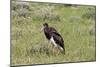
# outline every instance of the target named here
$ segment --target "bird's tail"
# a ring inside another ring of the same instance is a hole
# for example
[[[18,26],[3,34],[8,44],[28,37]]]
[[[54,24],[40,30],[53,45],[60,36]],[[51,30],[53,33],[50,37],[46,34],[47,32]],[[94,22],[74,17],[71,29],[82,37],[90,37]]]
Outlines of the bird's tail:
[[[61,53],[64,54],[65,54],[65,48],[64,47],[60,47]]]

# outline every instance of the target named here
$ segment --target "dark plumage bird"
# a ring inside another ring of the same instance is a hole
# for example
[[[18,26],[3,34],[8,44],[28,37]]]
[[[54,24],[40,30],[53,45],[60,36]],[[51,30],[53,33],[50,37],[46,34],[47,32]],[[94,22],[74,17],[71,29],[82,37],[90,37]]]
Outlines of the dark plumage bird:
[[[50,42],[54,45],[54,47],[58,48],[61,52],[65,54],[64,42],[62,36],[57,32],[55,28],[51,27],[49,27],[47,23],[44,23],[43,26],[44,33],[47,39],[51,41]]]

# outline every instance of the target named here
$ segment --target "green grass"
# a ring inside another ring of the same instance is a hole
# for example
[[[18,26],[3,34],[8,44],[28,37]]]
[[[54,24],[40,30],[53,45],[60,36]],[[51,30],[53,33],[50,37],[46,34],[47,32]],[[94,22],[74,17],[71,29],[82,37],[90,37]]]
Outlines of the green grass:
[[[91,12],[90,9],[91,7],[92,11],[95,11],[95,7],[93,6],[80,6],[76,7],[70,6],[65,7],[62,3],[62,5],[56,4],[52,4],[38,3],[27,3],[29,4],[25,6],[27,6],[30,8],[24,8],[26,10],[25,15],[27,16],[21,15],[20,17],[20,13],[24,13],[24,12],[19,11],[21,9],[20,3],[18,6],[18,3],[14,2],[12,4],[12,20],[11,25],[12,23],[11,32],[11,50],[12,48],[11,55],[11,61],[12,59],[11,65],[18,65],[35,64],[44,64],[53,63],[70,62],[88,61],[94,61],[96,60],[95,49],[96,51],[95,36],[95,31],[94,32],[93,34],[90,33],[91,29],[93,33],[93,29],[95,30],[95,24],[95,20],[91,18],[85,18],[81,16],[85,15]],[[52,53],[52,48],[48,48],[49,43],[48,42],[42,30],[42,33],[41,30],[42,25],[45,21],[46,22],[51,26],[55,28],[62,36],[64,40],[65,48],[65,55],[60,54],[58,55],[57,56]],[[48,13],[43,12],[40,11],[40,13],[37,11],[41,10],[44,10],[45,12],[45,9],[49,9],[47,12]],[[49,17],[44,20],[43,20],[45,15],[46,15]],[[57,20],[59,19],[55,17],[59,17],[60,19],[61,20]],[[49,13],[51,16],[47,15]],[[16,5],[16,6],[13,5],[17,4]],[[51,7],[53,9],[50,9]],[[16,8],[15,10],[13,9]],[[52,19],[55,18],[57,19]],[[18,7],[19,5],[20,7]],[[51,15],[52,13],[53,15]],[[49,8],[48,7],[49,5]],[[34,13],[35,12],[37,13]]]

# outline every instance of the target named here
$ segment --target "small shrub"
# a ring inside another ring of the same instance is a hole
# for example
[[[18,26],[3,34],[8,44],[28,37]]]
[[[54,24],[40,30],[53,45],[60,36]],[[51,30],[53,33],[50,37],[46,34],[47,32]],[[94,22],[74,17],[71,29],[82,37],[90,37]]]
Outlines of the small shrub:
[[[20,18],[21,16],[25,17],[25,18],[30,16],[30,14],[28,10],[24,8],[21,9],[17,11]]]
[[[44,21],[47,20],[54,21],[57,20],[55,21],[60,21],[60,17],[59,14],[55,13],[53,10],[53,9],[46,7],[45,8],[41,8],[37,10],[34,11],[35,18],[37,18]]]
[[[12,10],[13,16],[19,15],[17,16],[20,17],[22,16],[25,17],[25,18],[30,16],[31,15],[30,11],[30,7],[29,3],[25,2],[16,2],[12,1]]]
[[[93,8],[88,8],[88,11],[82,15],[82,18],[92,19],[95,20],[96,14],[95,13],[95,9]]]

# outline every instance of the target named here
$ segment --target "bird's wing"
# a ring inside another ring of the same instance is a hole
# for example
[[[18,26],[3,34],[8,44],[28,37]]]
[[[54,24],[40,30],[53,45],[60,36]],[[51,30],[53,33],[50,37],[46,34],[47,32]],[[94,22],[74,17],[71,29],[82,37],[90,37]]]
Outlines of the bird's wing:
[[[60,46],[64,48],[64,42],[62,37],[59,33],[55,32],[52,33],[54,39],[56,43],[60,45]]]
[[[56,35],[56,38],[57,36],[59,40],[63,42],[64,42],[62,37],[59,33],[55,32],[54,33],[53,31],[54,35]]]
[[[55,28],[51,27],[49,28],[50,30],[48,31],[53,32],[57,32]]]

